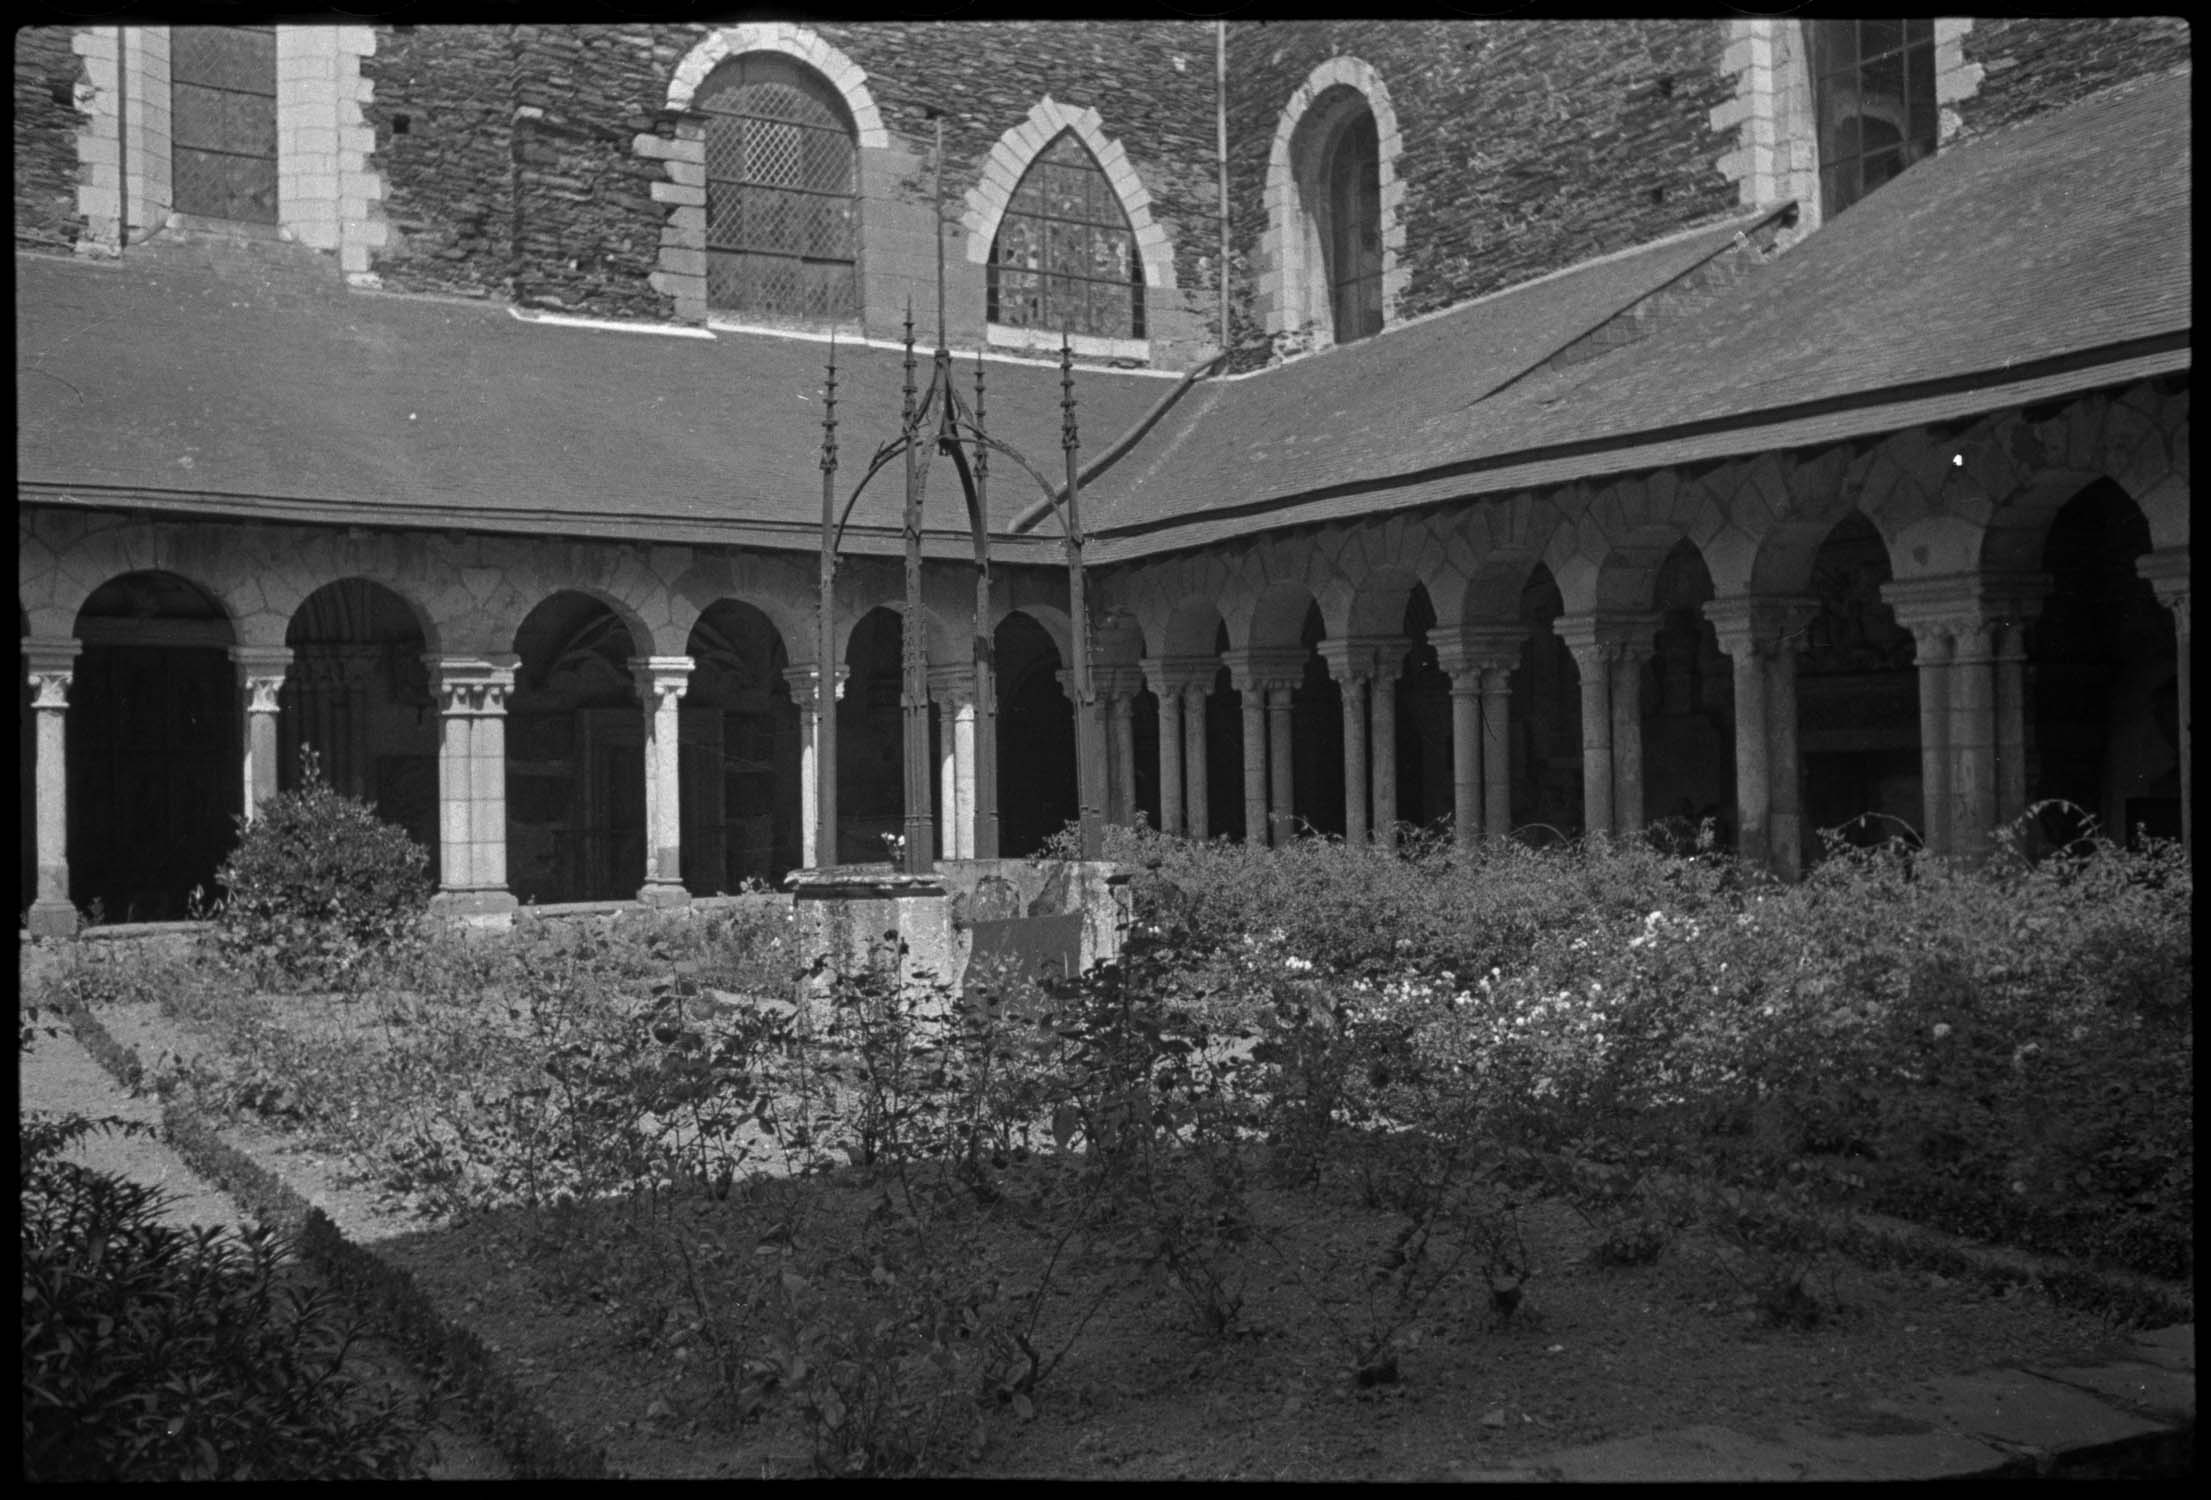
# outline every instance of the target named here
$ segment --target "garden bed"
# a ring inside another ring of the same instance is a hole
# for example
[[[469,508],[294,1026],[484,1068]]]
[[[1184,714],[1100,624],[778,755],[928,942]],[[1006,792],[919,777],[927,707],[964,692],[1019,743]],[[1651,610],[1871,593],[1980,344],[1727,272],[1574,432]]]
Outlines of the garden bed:
[[[2190,889],[2184,863],[2105,850],[2073,864],[1960,872],[1889,854],[1836,860],[1799,888],[1769,886],[1726,866],[1613,850],[1388,857],[1316,844],[1270,853],[1148,841],[1125,962],[1070,987],[981,984],[935,999],[886,975],[824,976],[804,1004],[776,1000],[805,961],[775,913],[636,920],[486,943],[415,943],[344,969],[341,993],[271,993],[272,956],[170,958],[76,967],[60,981],[140,1053],[147,1084],[183,1104],[280,1133],[257,1147],[486,1346],[549,1424],[626,1473],[1441,1477],[1575,1444],[1697,1423],[1880,1432],[1918,1382],[1988,1364],[2083,1357],[2111,1329],[2191,1316]],[[2040,1258],[1995,1257],[1876,1214],[1900,1201],[1946,1230],[2003,1237]]]

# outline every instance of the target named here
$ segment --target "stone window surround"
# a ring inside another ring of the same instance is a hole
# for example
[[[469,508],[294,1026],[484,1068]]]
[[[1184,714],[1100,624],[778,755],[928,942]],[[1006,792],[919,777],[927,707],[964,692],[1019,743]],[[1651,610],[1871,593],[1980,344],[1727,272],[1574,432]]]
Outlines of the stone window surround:
[[[1821,219],[1817,134],[1809,62],[1809,39],[1800,20],[1767,17],[1730,21],[1720,71],[1736,78],[1736,96],[1711,110],[1708,124],[1716,132],[1734,131],[1736,146],[1716,164],[1723,176],[1737,183],[1740,202],[1747,207],[1775,207],[1793,200],[1799,205],[1796,239],[1816,228]],[[1935,85],[1938,110],[1938,152],[1958,140],[1964,127],[1957,106],[1976,94],[1985,69],[1965,60],[1963,42],[1975,23],[1966,18],[1938,18],[1934,21]]]
[[[375,286],[369,255],[387,242],[381,177],[369,165],[376,138],[362,111],[374,90],[359,64],[376,49],[374,28],[356,25],[279,25],[276,29],[278,133],[278,238],[336,254],[349,283]],[[72,47],[87,76],[78,86],[80,183],[77,202],[87,228],[79,253],[116,255],[121,191],[127,187],[131,237],[138,241],[165,230],[196,229],[258,237],[267,227],[180,215],[171,208],[169,33],[167,26],[79,27]],[[118,147],[116,83],[118,34],[122,42],[125,136]]]
[[[1148,329],[1158,308],[1152,301],[1154,293],[1172,293],[1176,288],[1172,251],[1166,232],[1151,216],[1151,199],[1121,143],[1104,133],[1100,116],[1094,108],[1070,109],[1047,94],[1032,108],[1026,120],[1000,137],[985,163],[980,183],[966,193],[967,208],[960,219],[966,232],[965,258],[981,272],[986,269],[991,245],[1017,186],[1036,158],[1063,131],[1072,131],[1098,163],[1127,217],[1143,267]],[[1075,354],[1091,358],[1149,360],[1150,341],[1072,335],[1068,341]],[[1062,337],[1055,331],[991,324],[987,325],[987,343],[999,347],[1056,351]]]
[[[1410,277],[1405,265],[1404,186],[1397,172],[1404,144],[1393,102],[1379,73],[1357,57],[1338,56],[1318,65],[1284,105],[1270,150],[1264,197],[1268,223],[1260,242],[1259,300],[1267,333],[1291,337],[1303,334],[1313,349],[1333,345],[1333,324],[1319,230],[1317,154],[1328,142],[1329,130],[1305,131],[1314,109],[1334,112],[1350,101],[1337,91],[1349,90],[1363,101],[1376,124],[1381,187],[1382,299],[1385,330],[1399,322],[1395,310]],[[1299,160],[1292,147],[1315,160]]]
[[[781,21],[720,27],[698,42],[677,66],[669,85],[665,107],[678,115],[673,138],[649,132],[636,135],[631,148],[638,157],[661,160],[666,179],[651,183],[651,197],[668,208],[657,269],[647,278],[650,286],[675,300],[675,318],[687,323],[707,322],[705,119],[693,111],[697,91],[722,62],[749,53],[777,53],[817,73],[842,100],[854,123],[856,148],[863,153],[886,149],[892,143],[861,67],[808,28]],[[857,261],[863,277],[867,260],[865,206],[867,187],[863,157]]]

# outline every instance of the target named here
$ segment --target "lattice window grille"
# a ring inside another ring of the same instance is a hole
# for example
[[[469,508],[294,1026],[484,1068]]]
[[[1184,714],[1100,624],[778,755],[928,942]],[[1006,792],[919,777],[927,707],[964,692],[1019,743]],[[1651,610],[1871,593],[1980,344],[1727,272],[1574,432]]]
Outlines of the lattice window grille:
[[[746,58],[724,69],[702,90],[697,106],[706,116],[708,304],[730,310],[816,320],[846,317],[857,307],[856,147],[850,126],[798,70],[771,60]]]
[[[171,28],[172,205],[178,212],[230,220],[272,224],[278,221],[276,42],[274,27],[178,27]]]
[[[1133,232],[1107,177],[1075,134],[1064,131],[1040,153],[1014,192],[993,243],[986,269],[987,319],[1002,325],[1124,339],[1145,338],[1142,267]]]
[[[1831,216],[1845,209],[1935,151],[1939,132],[1932,19],[1812,22],[1814,89],[1818,126],[1823,214]]]

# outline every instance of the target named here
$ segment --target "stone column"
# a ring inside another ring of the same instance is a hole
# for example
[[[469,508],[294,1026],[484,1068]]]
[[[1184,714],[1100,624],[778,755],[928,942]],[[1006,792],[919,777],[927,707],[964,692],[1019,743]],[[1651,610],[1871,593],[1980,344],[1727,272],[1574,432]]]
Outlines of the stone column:
[[[293,653],[287,647],[231,647],[230,656],[237,668],[245,702],[244,764],[242,768],[244,816],[250,822],[257,818],[259,804],[276,793],[278,786],[278,700]]]
[[[631,658],[629,664],[645,716],[646,842],[645,880],[637,900],[655,906],[684,905],[690,898],[682,882],[681,859],[680,701],[694,667],[690,656]]]
[[[478,657],[425,655],[440,708],[440,890],[432,909],[471,925],[506,927],[517,901],[506,889],[506,824],[504,714],[519,658],[508,652]]]
[[[70,896],[67,803],[66,720],[68,695],[81,643],[71,638],[26,640],[23,647],[35,714],[35,823],[33,831],[37,888],[27,916],[28,929],[33,937],[67,937],[77,932],[78,915]]]
[[[1183,740],[1181,683],[1159,661],[1149,660],[1144,663],[1145,674],[1158,702],[1158,770],[1161,828],[1164,833],[1179,835],[1184,831],[1182,784],[1183,780],[1182,753]]]
[[[976,766],[976,712],[973,669],[963,666],[931,668],[930,686],[940,714],[940,846],[944,859],[971,859],[975,857]]]
[[[2184,547],[2153,552],[2137,562],[2137,572],[2150,583],[2157,597],[2171,612],[2176,633],[2178,759],[2181,791],[2181,842],[2192,854],[2192,758],[2190,660],[2190,595],[2188,551]]]
[[[1999,627],[1994,644],[1997,802],[1996,815],[1998,822],[2007,826],[2024,817],[2027,803],[2024,666],[2026,624],[2022,621],[2006,621]]]
[[[1707,602],[1701,611],[1714,628],[1718,644],[1732,663],[1736,852],[1745,862],[1769,867],[1773,847],[1772,715],[1768,706],[1769,663],[1775,644],[1775,615],[1765,602],[1748,596],[1732,596]]]
[[[1385,848],[1396,848],[1398,811],[1397,784],[1396,690],[1406,644],[1399,641],[1378,645],[1372,692],[1370,728],[1373,838],[1376,844]]]
[[[789,667],[782,673],[791,699],[799,714],[801,825],[802,864],[808,869],[836,863],[833,846],[824,857],[819,821],[820,728],[816,705],[816,671],[811,665]],[[835,682],[835,698],[841,701],[849,669],[839,666]]]
[[[1614,644],[1602,635],[1599,621],[1592,616],[1561,617],[1553,625],[1575,660],[1579,676],[1584,788],[1584,828],[1586,834],[1610,834],[1614,819],[1613,792],[1612,697]]]
[[[1615,831],[1623,838],[1639,837],[1646,827],[1643,800],[1643,753],[1641,731],[1641,686],[1644,668],[1653,650],[1649,636],[1623,639],[1616,644],[1612,667],[1614,675],[1611,705],[1613,714],[1614,814]]]
[[[1231,684],[1239,697],[1245,838],[1246,844],[1265,845],[1268,839],[1267,726],[1264,698],[1264,678],[1254,652],[1244,650],[1223,655],[1231,675]]]
[[[1375,675],[1376,651],[1370,646],[1354,640],[1325,640],[1317,648],[1339,685],[1341,695],[1345,801],[1345,839],[1350,844],[1364,844],[1369,838],[1368,805],[1369,792],[1367,686]]]
[[[1275,847],[1285,847],[1295,837],[1294,782],[1294,735],[1293,698],[1298,682],[1295,675],[1267,680],[1265,684],[1269,730],[1269,804],[1268,835]]]
[[[1493,842],[1501,842],[1510,834],[1510,763],[1509,730],[1510,673],[1517,667],[1526,632],[1519,626],[1474,625],[1431,630],[1427,639],[1437,649],[1439,665],[1451,678],[1453,709],[1454,817],[1457,843],[1468,847],[1485,835]]]
[[[1493,658],[1482,668],[1483,728],[1484,828],[1491,844],[1502,845],[1511,836],[1510,784],[1511,760],[1509,729],[1510,676],[1514,666]]]
[[[1096,668],[1094,682],[1104,711],[1107,770],[1106,820],[1121,827],[1135,825],[1133,709],[1135,692],[1141,691],[1141,675],[1134,667],[1109,665]]]
[[[1208,730],[1210,685],[1191,682],[1184,689],[1183,731],[1184,735],[1185,818],[1189,836],[1202,840],[1210,837],[1208,770],[1209,755]]]
[[[1449,671],[1452,720],[1454,837],[1460,847],[1472,847],[1480,840],[1483,830],[1481,788],[1483,748],[1481,685],[1482,669],[1463,665],[1455,671]]]
[[[1921,737],[1930,849],[1975,860],[1986,854],[2002,801],[1998,769],[2004,743],[2018,744],[2020,803],[2024,810],[2024,696],[2000,685],[2003,634],[2032,617],[2048,587],[2048,578],[2033,574],[1963,574],[1891,582],[1882,586],[1882,596],[1919,644]],[[2006,723],[2007,711],[2016,709],[2016,723]]]
[[[1771,783],[1771,869],[1784,880],[1795,880],[1802,875],[1804,834],[1801,789],[1803,775],[1799,750],[1799,719],[1797,701],[1797,668],[1804,627],[1809,623],[1810,611],[1802,611],[1786,621],[1767,665],[1766,705]]]
[[[1791,880],[1801,873],[1802,824],[1796,702],[1796,654],[1801,635],[1817,610],[1816,602],[1794,597],[1737,595],[1708,602],[1702,610],[1733,665],[1737,854]]]

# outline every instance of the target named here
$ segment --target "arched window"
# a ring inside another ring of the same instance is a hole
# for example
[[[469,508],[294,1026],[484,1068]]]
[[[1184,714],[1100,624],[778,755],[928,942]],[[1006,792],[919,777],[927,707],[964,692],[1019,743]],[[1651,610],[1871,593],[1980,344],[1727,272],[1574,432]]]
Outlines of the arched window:
[[[1823,21],[1809,23],[1823,218],[1837,214],[1936,150],[1938,132],[1932,19]]]
[[[1037,157],[1017,187],[1001,220],[987,262],[987,319],[999,324],[1122,339],[1145,339],[1143,274],[1130,222],[1103,170],[1073,131],[1062,131]]]
[[[724,62],[698,90],[694,107],[706,117],[707,230],[707,301],[712,309],[809,320],[846,318],[857,310],[857,162],[854,127],[838,93],[811,70],[775,54],[752,53]]]
[[[1364,107],[1340,121],[1326,149],[1323,172],[1326,189],[1323,247],[1335,342],[1345,343],[1377,334],[1383,327],[1381,206],[1378,132],[1373,114]]]
[[[274,26],[222,27],[178,26],[170,34],[172,208],[181,213],[237,221],[273,224],[278,222],[277,38]]]

